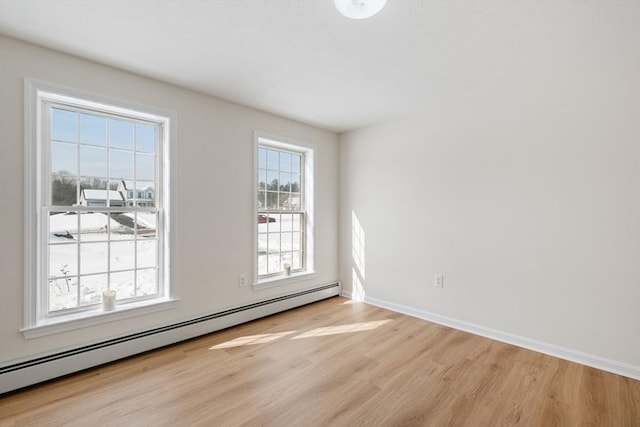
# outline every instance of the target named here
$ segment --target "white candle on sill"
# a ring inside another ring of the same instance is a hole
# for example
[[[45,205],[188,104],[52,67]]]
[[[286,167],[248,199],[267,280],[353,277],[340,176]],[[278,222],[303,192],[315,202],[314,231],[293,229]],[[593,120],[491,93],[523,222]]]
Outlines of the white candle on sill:
[[[283,270],[284,276],[290,276],[291,272],[291,265],[287,263],[286,262],[283,266]]]
[[[115,310],[116,292],[115,290],[106,290],[102,292],[103,311],[111,311]]]

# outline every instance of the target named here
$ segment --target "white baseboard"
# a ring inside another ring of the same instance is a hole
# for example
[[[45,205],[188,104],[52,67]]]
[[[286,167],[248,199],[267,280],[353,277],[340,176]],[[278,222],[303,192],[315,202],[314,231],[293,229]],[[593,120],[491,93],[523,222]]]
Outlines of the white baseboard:
[[[562,347],[493,329],[448,317],[435,314],[375,298],[365,297],[363,302],[396,312],[421,319],[509,344],[584,365],[630,378],[640,380],[640,367]],[[351,298],[350,292],[343,291],[341,295],[347,298]]]
[[[340,282],[335,283],[243,306],[158,328],[87,345],[9,362],[0,366],[0,394],[123,358],[216,331],[335,296],[340,295]]]

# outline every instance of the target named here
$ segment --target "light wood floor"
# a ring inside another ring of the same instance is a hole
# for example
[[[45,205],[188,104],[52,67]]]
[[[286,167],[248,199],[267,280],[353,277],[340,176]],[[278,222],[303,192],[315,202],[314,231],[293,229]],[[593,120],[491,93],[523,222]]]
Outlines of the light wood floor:
[[[591,426],[640,427],[640,382],[575,364],[342,298],[331,299],[60,379],[0,397],[0,425],[111,426],[410,426]]]

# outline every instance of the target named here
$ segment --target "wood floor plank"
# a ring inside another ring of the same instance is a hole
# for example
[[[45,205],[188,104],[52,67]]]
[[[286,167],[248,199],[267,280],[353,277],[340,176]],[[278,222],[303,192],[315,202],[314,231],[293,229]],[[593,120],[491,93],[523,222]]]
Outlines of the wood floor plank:
[[[374,307],[340,298],[333,298],[35,386],[0,396],[0,426],[400,426],[589,426],[640,427],[640,381],[637,381]]]

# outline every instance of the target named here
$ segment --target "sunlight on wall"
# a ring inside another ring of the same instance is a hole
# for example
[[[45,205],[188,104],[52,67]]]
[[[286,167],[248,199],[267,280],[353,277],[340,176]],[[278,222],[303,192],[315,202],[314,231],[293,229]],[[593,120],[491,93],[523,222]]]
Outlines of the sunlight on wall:
[[[365,233],[354,211],[352,211],[352,257],[354,266],[352,270],[352,299],[356,301],[363,301],[365,297],[364,281],[365,279]]]

